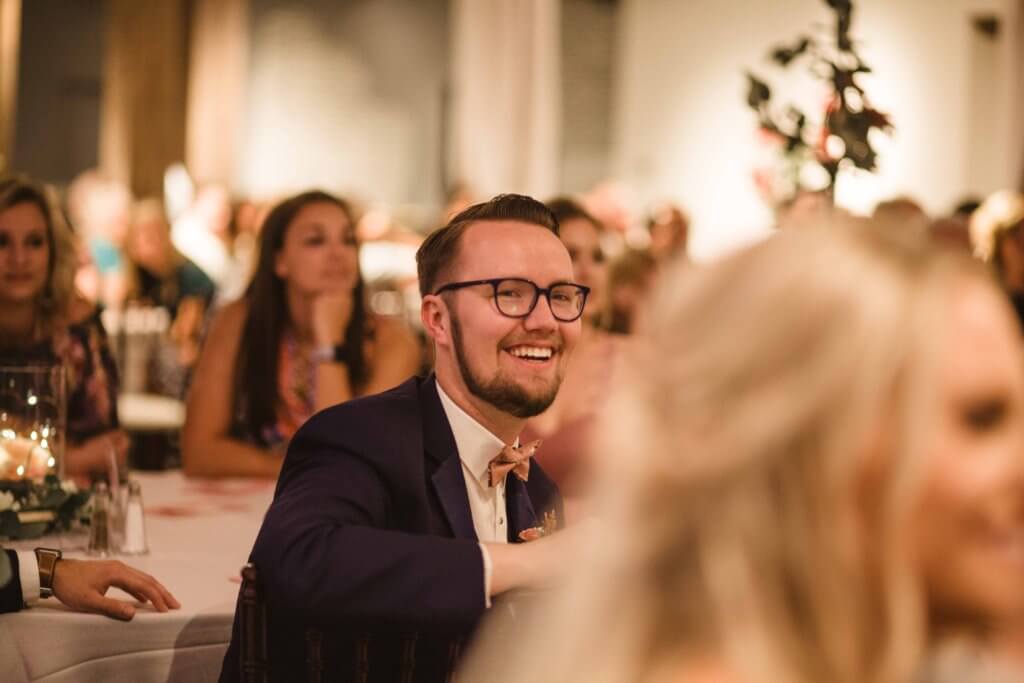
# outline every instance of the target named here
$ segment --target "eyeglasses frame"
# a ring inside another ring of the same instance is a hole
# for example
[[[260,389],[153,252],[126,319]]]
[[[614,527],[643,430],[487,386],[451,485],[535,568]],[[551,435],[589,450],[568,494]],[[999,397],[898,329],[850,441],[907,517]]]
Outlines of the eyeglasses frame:
[[[455,291],[469,287],[487,284],[491,286],[496,308],[501,315],[514,319],[525,319],[533,313],[542,294],[546,300],[552,315],[558,322],[571,323],[582,317],[591,290],[589,287],[568,281],[556,282],[546,288],[541,287],[531,280],[518,277],[501,277],[448,283],[436,289],[433,294],[439,295],[447,291]],[[519,315],[510,315],[501,310],[497,302],[498,288],[499,284],[508,281],[526,282],[533,287],[535,292],[534,298],[526,313]],[[576,287],[582,292],[583,300],[579,313],[572,319],[566,320],[557,316],[554,311],[551,304],[551,289],[561,285],[570,285]]]

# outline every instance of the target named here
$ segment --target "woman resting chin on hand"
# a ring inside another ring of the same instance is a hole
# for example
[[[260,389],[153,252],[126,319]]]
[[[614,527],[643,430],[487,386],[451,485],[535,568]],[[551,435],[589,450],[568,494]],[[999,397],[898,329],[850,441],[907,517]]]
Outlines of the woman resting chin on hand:
[[[201,353],[188,399],[182,445],[184,470],[191,476],[277,476],[285,443],[313,413],[357,396],[379,392],[395,386],[418,370],[421,356],[415,338],[399,321],[370,314],[366,309],[352,212],[344,200],[313,190],[285,200],[270,212],[261,231],[260,259],[244,298],[225,307],[214,320]]]

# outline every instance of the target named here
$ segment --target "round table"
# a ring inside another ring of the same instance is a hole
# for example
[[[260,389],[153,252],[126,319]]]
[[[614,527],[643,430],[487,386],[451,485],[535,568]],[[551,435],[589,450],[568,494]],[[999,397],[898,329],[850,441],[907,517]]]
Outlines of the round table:
[[[44,682],[49,683],[141,683],[163,681],[198,683],[217,680],[230,635],[238,587],[238,571],[246,561],[272,495],[274,482],[257,480],[189,480],[179,470],[157,473],[134,473],[142,486],[150,555],[134,557],[114,557],[155,576],[178,598],[182,609],[161,614],[141,606],[132,622],[120,622],[97,615],[76,613],[49,599],[19,613],[0,615],[0,670],[4,683]],[[44,545],[63,547],[70,556],[83,556],[84,535],[56,537],[5,545],[25,550]]]

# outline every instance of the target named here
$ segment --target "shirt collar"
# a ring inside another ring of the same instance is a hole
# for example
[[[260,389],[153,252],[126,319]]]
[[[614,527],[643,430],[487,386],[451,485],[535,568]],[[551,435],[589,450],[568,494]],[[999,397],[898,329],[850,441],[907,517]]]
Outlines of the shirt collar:
[[[452,431],[460,459],[479,482],[487,482],[489,464],[500,452],[505,445],[503,441],[458,406],[447,394],[438,381],[437,389],[445,413]]]

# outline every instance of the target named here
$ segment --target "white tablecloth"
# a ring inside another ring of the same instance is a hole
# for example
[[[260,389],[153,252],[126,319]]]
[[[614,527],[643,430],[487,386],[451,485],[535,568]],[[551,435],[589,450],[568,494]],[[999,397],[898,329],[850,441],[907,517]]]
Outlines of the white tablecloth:
[[[182,609],[162,614],[141,606],[132,622],[125,623],[99,616],[71,612],[52,599],[22,612],[0,616],[0,679],[5,683],[44,681],[48,683],[141,683],[163,681],[198,683],[217,679],[230,634],[238,587],[237,572],[246,560],[273,492],[273,482],[235,480],[210,482],[185,479],[180,471],[137,474],[144,499],[150,555],[117,558],[157,577],[181,601]],[[71,536],[17,544],[22,550],[40,545],[62,546],[70,556],[80,556],[84,538]]]

